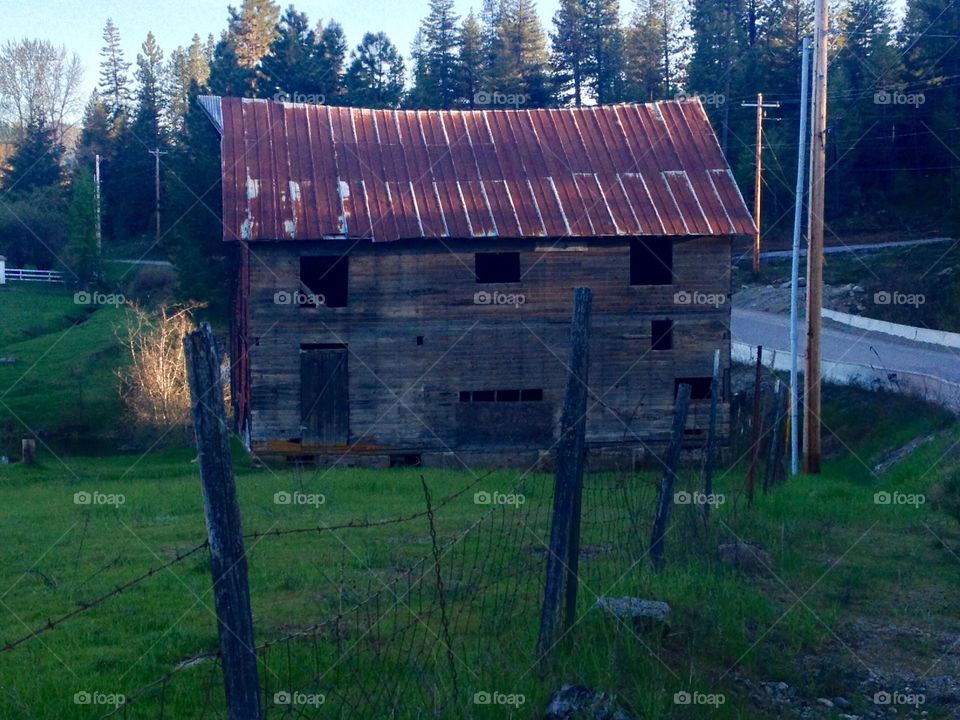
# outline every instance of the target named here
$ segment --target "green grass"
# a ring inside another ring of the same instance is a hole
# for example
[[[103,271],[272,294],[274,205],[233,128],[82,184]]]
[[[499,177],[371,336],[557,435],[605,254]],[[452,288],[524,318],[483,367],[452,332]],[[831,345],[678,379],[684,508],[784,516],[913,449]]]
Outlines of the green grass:
[[[114,305],[89,306],[76,304],[72,292],[61,286],[40,284],[11,283],[0,287],[0,357],[17,359],[14,365],[0,365],[0,438],[13,439],[37,434],[43,437],[115,437],[119,432],[118,422],[121,412],[116,373],[122,361],[116,331],[124,325],[126,308]]]
[[[724,693],[728,701],[709,717],[776,717],[753,706],[735,679],[784,680],[811,697],[851,694],[840,672],[809,675],[798,659],[813,658],[857,669],[858,663],[837,641],[856,622],[903,623],[929,630],[948,627],[960,609],[954,588],[957,561],[935,537],[960,547],[960,531],[930,507],[876,505],[875,492],[927,493],[940,474],[942,456],[959,434],[942,414],[906,398],[830,387],[825,402],[825,423],[844,440],[819,477],[800,477],[759,496],[750,508],[742,497],[743,466],[720,471],[716,486],[729,500],[713,513],[710,532],[695,531],[688,511],[677,506],[665,572],[653,573],[642,557],[604,547],[630,548],[626,510],[635,501],[642,543],[649,532],[656,476],[590,476],[585,493],[580,621],[558,649],[542,677],[532,669],[551,478],[534,475],[525,481],[524,523],[509,509],[496,512],[458,540],[488,509],[473,502],[473,491],[436,510],[448,618],[455,640],[461,708],[440,713],[444,717],[503,717],[505,709],[470,705],[472,693],[484,690],[525,695],[518,717],[537,717],[559,684],[584,682],[616,693],[638,718],[703,718],[704,708],[673,705],[678,690]],[[0,524],[6,532],[0,575],[0,640],[8,641],[192,546],[205,537],[197,467],[189,450],[147,455],[58,459],[44,453],[40,467],[0,466]],[[181,662],[217,648],[207,556],[199,554],[0,658],[0,718],[82,718],[95,716],[71,700],[78,690],[131,693]],[[404,587],[404,574],[431,551],[429,525],[423,516],[397,525],[248,541],[255,627],[260,643],[328,619],[395,581]],[[434,696],[449,700],[451,680],[431,569],[408,605],[376,626],[387,631],[413,625],[390,643],[377,632],[365,638],[336,666],[342,650],[332,638],[284,644],[263,658],[261,673],[270,688],[315,687],[332,698],[351,693],[360,718],[374,694],[399,683],[397,717],[416,717]],[[246,531],[390,518],[424,510],[419,470],[308,471],[256,469],[238,452],[235,462]],[[630,632],[590,610],[597,594],[630,594],[666,600],[674,607],[670,632]],[[163,696],[168,717],[199,717],[209,690],[215,703],[221,692],[210,662],[178,672]],[[745,576],[713,561],[713,547],[735,535],[757,542],[772,556],[776,575]],[[879,481],[868,471],[879,453],[914,436],[941,432]],[[468,472],[426,470],[434,502],[472,482]],[[297,490],[326,495],[320,508],[276,505],[275,492]],[[126,497],[120,508],[75,505],[74,492],[94,490]],[[505,491],[517,484],[516,472],[498,471],[482,479],[477,489]],[[130,706],[131,718],[159,717],[159,691]],[[393,603],[360,611],[369,622]]]

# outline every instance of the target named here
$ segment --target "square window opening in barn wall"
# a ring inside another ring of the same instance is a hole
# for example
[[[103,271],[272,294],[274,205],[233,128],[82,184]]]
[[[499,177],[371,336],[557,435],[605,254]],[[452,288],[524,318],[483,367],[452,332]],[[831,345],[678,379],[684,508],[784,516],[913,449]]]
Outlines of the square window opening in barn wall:
[[[688,377],[676,378],[674,384],[674,398],[676,398],[681,384],[687,384],[691,386],[691,400],[695,401],[700,400],[711,400],[711,392],[712,378],[708,376],[705,377]]]
[[[310,293],[323,296],[322,304],[330,308],[346,307],[348,303],[348,258],[345,254],[336,256],[300,256],[300,282]]]
[[[673,241],[669,238],[632,238],[630,246],[630,285],[635,286],[646,286],[669,285],[673,284]]]
[[[481,284],[500,283],[515,283],[521,280],[519,252],[497,252],[489,253],[477,252],[475,256],[475,268],[476,282]]]
[[[651,321],[651,350],[658,351],[673,349],[672,335],[673,331],[673,321],[669,319],[662,319]]]

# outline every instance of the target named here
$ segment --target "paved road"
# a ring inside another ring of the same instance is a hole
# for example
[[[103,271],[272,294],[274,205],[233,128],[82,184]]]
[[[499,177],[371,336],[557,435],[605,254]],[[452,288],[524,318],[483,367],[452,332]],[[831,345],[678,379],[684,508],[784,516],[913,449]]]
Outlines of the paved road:
[[[867,333],[859,329],[832,325],[825,320],[822,338],[822,356],[824,361],[850,363],[872,368],[884,375],[888,373],[915,373],[960,384],[960,351],[943,348],[876,333]],[[742,342],[754,347],[763,344],[765,355],[768,348],[777,350],[779,367],[789,359],[789,316],[751,310],[734,308],[732,312],[731,329],[732,340]],[[802,325],[800,332],[800,353],[805,352],[805,329]]]
[[[824,254],[838,254],[854,252],[880,251],[895,248],[910,247],[957,242],[957,239],[949,237],[932,238],[875,243],[829,244],[824,249]],[[788,258],[792,256],[792,250],[774,250],[761,252],[761,258]],[[748,247],[738,258],[742,259],[748,257],[751,251]],[[801,246],[801,257],[806,255],[805,247]]]

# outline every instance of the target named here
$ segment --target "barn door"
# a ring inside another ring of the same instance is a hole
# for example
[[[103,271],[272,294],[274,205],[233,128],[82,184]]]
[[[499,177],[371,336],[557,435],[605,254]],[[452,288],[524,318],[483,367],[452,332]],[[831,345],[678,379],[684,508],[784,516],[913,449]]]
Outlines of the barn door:
[[[348,443],[348,421],[349,415],[348,394],[347,347],[306,347],[301,348],[301,409],[302,441],[306,444],[331,445],[343,445]]]

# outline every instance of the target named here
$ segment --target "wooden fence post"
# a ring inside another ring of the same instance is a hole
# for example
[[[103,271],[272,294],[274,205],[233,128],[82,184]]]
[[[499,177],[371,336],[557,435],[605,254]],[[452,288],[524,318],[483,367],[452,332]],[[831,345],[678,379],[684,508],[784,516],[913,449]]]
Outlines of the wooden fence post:
[[[674,499],[674,490],[676,483],[678,467],[683,444],[684,432],[692,388],[689,384],[680,384],[675,403],[671,438],[666,459],[666,466],[659,490],[656,514],[651,537],[650,554],[654,568],[658,570],[663,567],[664,540]]]
[[[542,660],[555,642],[556,628],[565,586],[566,618],[568,628],[575,619],[578,578],[580,511],[584,464],[589,348],[589,330],[592,295],[590,288],[575,288],[572,316],[567,382],[556,453],[553,507],[544,594],[537,652],[538,659]]]
[[[762,426],[761,402],[762,388],[762,359],[763,349],[762,345],[758,345],[755,375],[751,433],[751,458],[746,481],[746,491],[749,505],[753,502],[760,443]]]
[[[22,439],[21,446],[22,462],[27,465],[32,465],[36,464],[37,457],[36,454],[36,443],[35,439]]]
[[[190,333],[184,341],[207,529],[211,554],[214,594],[228,715],[229,720],[261,720],[261,701],[247,569],[239,506],[230,450],[230,436],[224,405],[220,363],[212,330],[206,322],[198,330]]]
[[[716,430],[718,407],[721,393],[720,380],[720,349],[714,351],[714,361],[711,385],[711,403],[709,417],[708,432],[704,463],[704,493],[708,500],[713,491],[713,471],[715,462],[716,440]],[[710,502],[704,502],[704,517],[709,516]]]
[[[789,386],[781,382],[780,389],[775,398],[776,413],[775,418],[776,424],[773,431],[773,443],[769,461],[770,468],[767,472],[769,486],[780,481],[781,477],[785,473],[784,460],[786,456],[786,446],[789,436]]]

